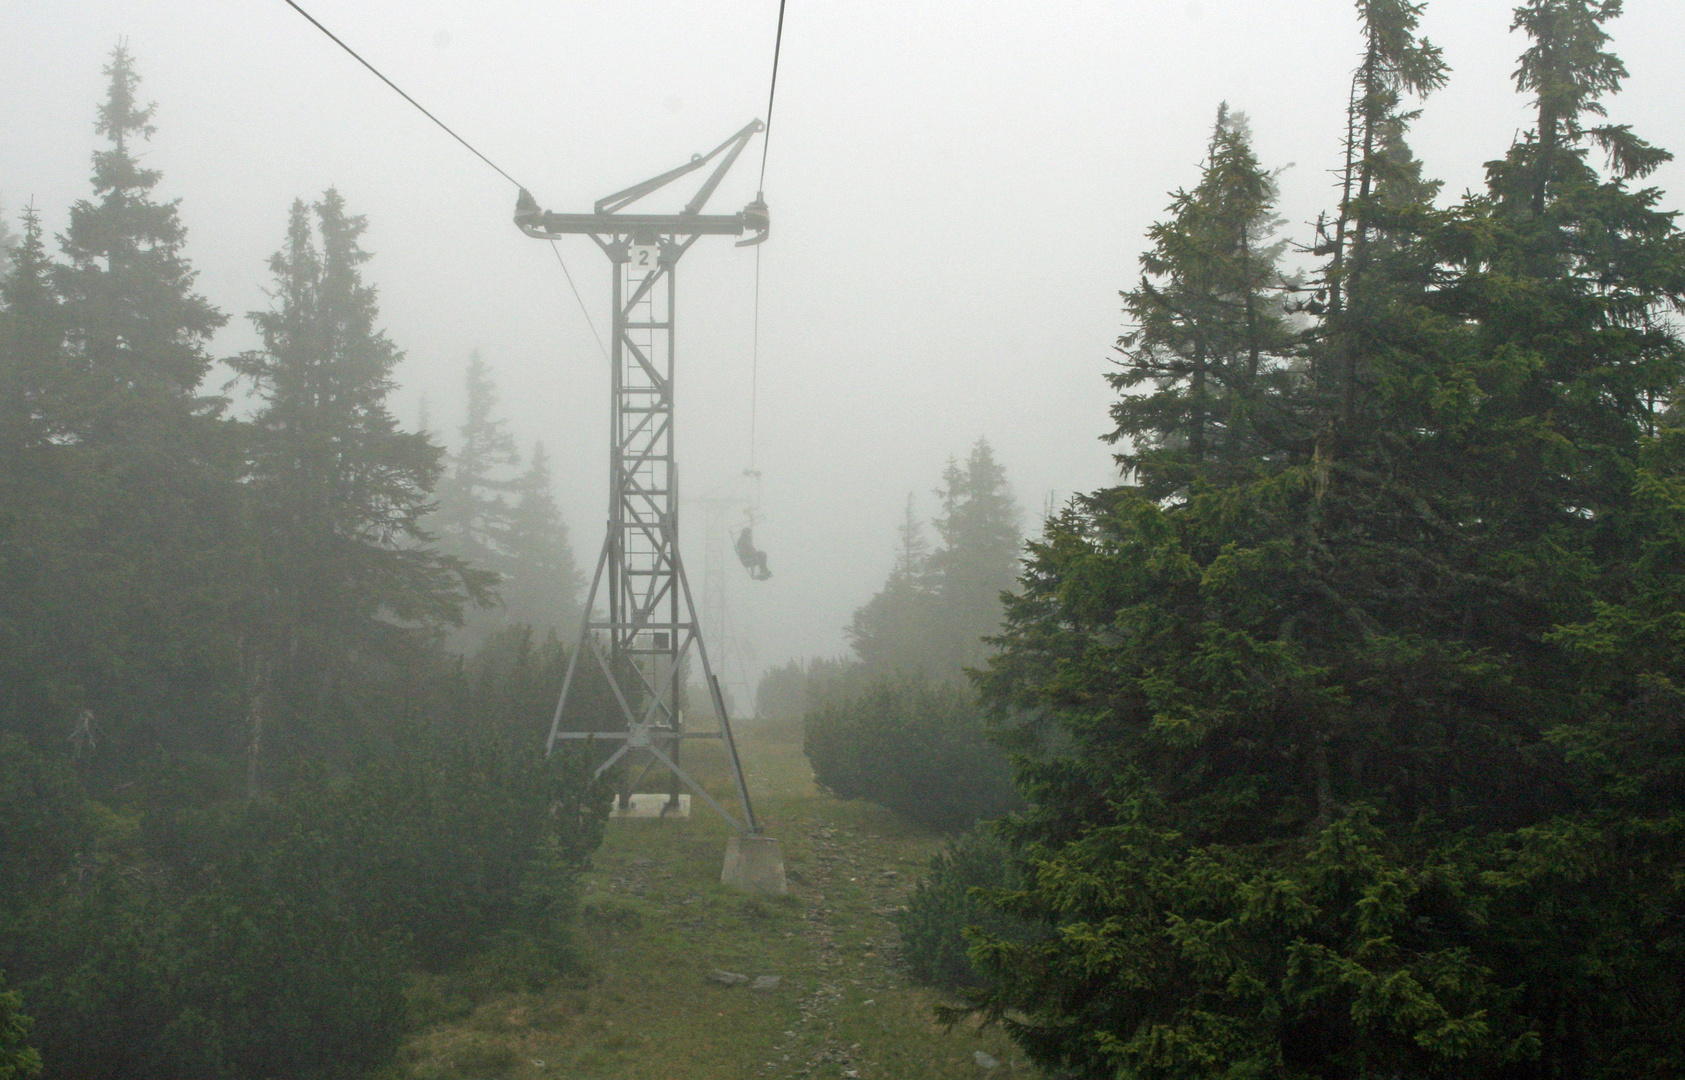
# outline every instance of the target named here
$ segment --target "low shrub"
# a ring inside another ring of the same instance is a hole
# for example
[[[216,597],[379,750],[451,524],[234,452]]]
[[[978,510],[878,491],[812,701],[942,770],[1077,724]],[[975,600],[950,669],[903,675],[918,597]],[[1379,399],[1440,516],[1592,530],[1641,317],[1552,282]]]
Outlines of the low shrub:
[[[39,1075],[42,1067],[39,1053],[26,1042],[33,1023],[32,1019],[21,1011],[21,995],[13,991],[0,991],[0,1080],[28,1080]]]
[[[77,779],[65,762],[38,753],[17,733],[0,731],[0,825],[5,829],[0,847],[0,909],[14,909],[24,898],[54,884],[87,845],[92,833],[89,810]]]
[[[949,841],[945,850],[931,859],[927,877],[918,883],[896,920],[901,940],[902,962],[913,982],[953,992],[983,986],[983,980],[970,960],[966,928],[975,928],[1000,939],[1027,941],[1034,935],[1030,927],[1001,912],[973,893],[972,889],[1015,888],[1021,879],[1004,846],[987,832],[971,832]]]
[[[50,1076],[170,1076],[193,1080],[251,1076],[333,1079],[362,1076],[390,1060],[415,1011],[405,998],[407,971],[456,968],[467,980],[526,990],[572,964],[567,927],[574,913],[576,871],[599,838],[608,795],[585,774],[583,759],[542,757],[501,744],[419,738],[397,743],[347,773],[302,775],[282,800],[164,813],[140,834],[156,849],[86,854],[54,896],[0,921],[0,962],[10,962],[38,1023],[34,1037]],[[173,793],[182,770],[165,769]]]
[[[756,716],[762,719],[798,720],[847,685],[858,674],[859,664],[840,659],[816,658],[807,661],[791,660],[779,667],[768,670],[758,682],[755,697]]]
[[[1004,753],[989,741],[983,713],[969,689],[902,676],[877,679],[852,695],[835,697],[804,717],[804,749],[820,787],[841,798],[865,798],[932,829],[957,830],[1010,811],[1021,804],[1010,783],[1010,765]]]

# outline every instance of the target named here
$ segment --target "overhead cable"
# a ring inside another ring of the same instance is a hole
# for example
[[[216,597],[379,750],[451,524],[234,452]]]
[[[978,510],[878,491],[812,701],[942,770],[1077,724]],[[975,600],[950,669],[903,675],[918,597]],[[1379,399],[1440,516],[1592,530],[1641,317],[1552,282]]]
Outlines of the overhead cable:
[[[780,0],[775,46],[766,122],[766,130],[763,139],[763,156],[758,187],[764,189],[764,181],[771,130],[780,52],[785,9],[785,0]]]
[[[293,0],[282,0],[290,7],[451,137],[519,189],[526,190],[523,185],[424,107]],[[590,314],[579,293],[558,247],[552,241],[551,246],[566,278],[573,296],[606,359],[608,352]]]
[[[282,0],[419,111],[482,161],[518,188],[524,187],[507,172],[501,168],[419,103],[301,7],[295,0]]]
[[[757,245],[755,253],[755,274],[751,366],[751,378],[748,468],[752,473],[755,469],[758,410],[758,357],[760,333],[760,299],[761,257],[760,247]]]
[[[758,357],[760,332],[761,252],[757,245],[756,253],[751,371],[751,395],[749,437],[749,472],[754,473],[758,414]],[[765,130],[763,137],[763,155],[757,191],[763,190],[772,123],[786,0],[780,0]]]

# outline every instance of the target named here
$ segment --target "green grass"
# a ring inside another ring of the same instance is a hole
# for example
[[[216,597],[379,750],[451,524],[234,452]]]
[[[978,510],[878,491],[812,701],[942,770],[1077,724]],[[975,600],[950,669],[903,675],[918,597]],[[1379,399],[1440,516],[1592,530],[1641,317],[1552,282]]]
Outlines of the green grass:
[[[743,723],[737,733],[756,806],[768,834],[778,839],[794,879],[789,898],[750,897],[717,884],[729,828],[696,799],[689,820],[610,820],[605,841],[583,883],[580,935],[587,975],[537,991],[496,993],[471,1009],[445,988],[417,985],[417,1014],[437,1018],[405,1047],[405,1070],[419,1080],[562,1077],[572,1080],[738,1080],[746,1077],[899,1080],[983,1077],[972,1056],[980,1049],[1002,1062],[991,1079],[1035,1075],[998,1029],[944,1028],[933,1019],[934,994],[909,986],[895,963],[896,933],[889,918],[941,840],[869,804],[833,800],[815,790],[794,724]],[[727,806],[729,789],[719,747],[690,744],[684,764]],[[773,990],[721,986],[706,979],[711,969],[783,977]]]

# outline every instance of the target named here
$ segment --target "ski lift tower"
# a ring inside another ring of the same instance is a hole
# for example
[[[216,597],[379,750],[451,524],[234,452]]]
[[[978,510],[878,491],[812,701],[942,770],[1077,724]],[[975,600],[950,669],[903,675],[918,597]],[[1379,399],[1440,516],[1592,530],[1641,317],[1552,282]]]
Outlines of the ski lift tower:
[[[548,241],[575,234],[590,236],[611,262],[613,309],[611,347],[610,504],[606,535],[587,598],[580,638],[570,660],[546,744],[547,755],[564,739],[607,739],[621,742],[598,768],[598,776],[629,754],[647,770],[659,763],[673,776],[668,808],[678,809],[681,784],[737,829],[728,847],[722,881],[764,891],[785,892],[783,864],[776,842],[763,836],[752,806],[718,680],[710,664],[679,548],[677,469],[674,453],[674,293],[676,263],[704,235],[744,236],[737,247],[763,243],[770,229],[767,207],[761,196],[735,215],[705,215],[702,208],[751,139],[765,127],[756,119],[708,154],[598,201],[591,214],[561,214],[541,210],[528,191],[520,191],[514,221],[527,236]],[[612,730],[563,730],[580,658],[587,655],[601,668],[618,707]],[[703,737],[722,742],[739,803],[740,817],[732,814],[681,768],[682,742]],[[717,159],[718,165],[679,214],[622,213],[629,205]],[[683,695],[688,664],[693,659],[699,664],[717,726],[714,730],[687,730]],[[620,784],[620,808],[629,807],[634,780]],[[598,595],[606,598],[606,614],[597,615]]]

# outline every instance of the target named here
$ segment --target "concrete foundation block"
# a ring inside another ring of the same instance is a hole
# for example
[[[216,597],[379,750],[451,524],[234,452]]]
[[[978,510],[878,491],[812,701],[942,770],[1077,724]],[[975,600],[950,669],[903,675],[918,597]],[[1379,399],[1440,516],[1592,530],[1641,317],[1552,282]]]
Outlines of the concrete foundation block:
[[[669,794],[639,793],[631,796],[628,806],[621,806],[618,798],[612,803],[609,816],[613,818],[642,818],[647,819],[686,818],[690,816],[690,794],[679,794],[677,806],[671,804]]]
[[[720,880],[722,884],[747,891],[781,896],[789,893],[781,849],[778,841],[769,837],[740,835],[729,838]]]

